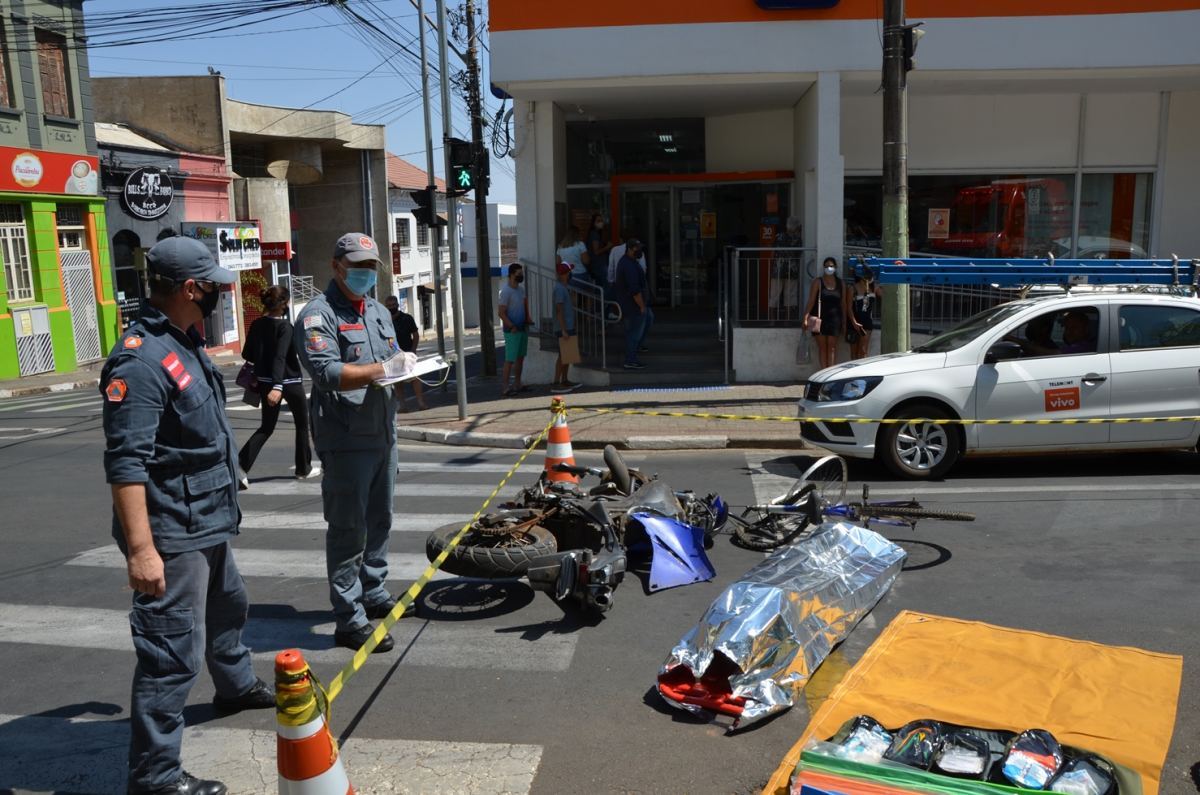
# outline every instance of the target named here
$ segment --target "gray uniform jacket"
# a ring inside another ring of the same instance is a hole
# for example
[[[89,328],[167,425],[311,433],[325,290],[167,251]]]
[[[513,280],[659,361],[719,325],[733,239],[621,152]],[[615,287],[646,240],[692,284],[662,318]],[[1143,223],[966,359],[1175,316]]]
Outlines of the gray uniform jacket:
[[[381,449],[390,449],[395,442],[394,422],[397,405],[391,388],[366,387],[352,390],[340,390],[340,380],[344,364],[369,364],[381,362],[399,351],[391,318],[385,307],[371,298],[364,298],[363,314],[346,298],[334,280],[324,293],[310,301],[297,319],[295,326],[295,345],[303,366],[314,382],[310,401],[315,447],[318,452]]]
[[[189,552],[223,543],[237,534],[241,516],[237,503],[235,439],[225,413],[226,395],[222,377],[204,351],[198,337],[174,327],[159,310],[147,304],[140,316],[113,349],[101,373],[100,390],[104,396],[103,425],[107,441],[103,460],[109,484],[144,483],[149,517],[155,546],[162,555]],[[112,533],[124,551],[124,535],[114,511]]]

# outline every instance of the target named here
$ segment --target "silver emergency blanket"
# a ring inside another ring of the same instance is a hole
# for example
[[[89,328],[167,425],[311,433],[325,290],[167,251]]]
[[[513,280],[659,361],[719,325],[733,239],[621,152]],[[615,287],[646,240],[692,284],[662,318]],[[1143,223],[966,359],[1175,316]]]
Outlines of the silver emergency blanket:
[[[888,590],[900,572],[906,554],[903,549],[877,533],[859,526],[841,522],[823,524],[813,535],[797,544],[779,549],[730,586],[713,603],[696,626],[683,637],[661,667],[660,677],[682,665],[699,681],[720,652],[739,669],[728,679],[733,696],[747,699],[743,711],[729,730],[739,729],[792,706],[805,684],[837,643],[843,640]],[[670,704],[698,715],[713,715],[700,705],[680,703],[659,690]]]

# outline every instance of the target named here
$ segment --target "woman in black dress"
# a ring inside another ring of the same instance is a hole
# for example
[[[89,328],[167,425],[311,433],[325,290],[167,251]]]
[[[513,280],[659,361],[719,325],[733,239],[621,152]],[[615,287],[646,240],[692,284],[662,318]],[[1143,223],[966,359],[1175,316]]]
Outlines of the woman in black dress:
[[[874,328],[873,313],[875,301],[882,298],[882,290],[868,274],[855,280],[850,292],[850,300],[851,310],[850,314],[851,328],[858,336],[851,344],[851,359],[866,358],[869,354],[871,334]]]
[[[823,263],[823,273],[820,279],[814,281],[809,296],[805,315],[807,328],[807,318],[819,318],[819,328],[812,332],[817,344],[820,367],[823,369],[836,363],[836,355],[838,342],[845,333],[848,296],[844,283],[837,275],[837,261],[831,257],[826,257]]]
[[[254,321],[247,336],[242,356],[252,361],[262,397],[260,426],[240,450],[239,461],[242,471],[239,484],[243,490],[250,486],[247,476],[263,446],[272,434],[276,426],[283,401],[293,416],[295,428],[295,471],[297,479],[315,478],[321,474],[320,465],[313,465],[309,436],[308,405],[302,382],[300,366],[293,340],[293,326],[286,316],[291,294],[285,287],[272,286],[263,293],[262,301],[267,314]]]
[[[609,238],[603,216],[596,212],[591,218],[585,242],[589,259],[586,268],[593,281],[602,287],[606,285],[609,259],[609,255],[614,245]]]

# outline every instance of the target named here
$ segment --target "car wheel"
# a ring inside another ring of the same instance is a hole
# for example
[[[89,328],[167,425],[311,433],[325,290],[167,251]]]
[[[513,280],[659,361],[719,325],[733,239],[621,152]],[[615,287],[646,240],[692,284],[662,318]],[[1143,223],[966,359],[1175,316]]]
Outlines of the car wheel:
[[[897,421],[882,426],[877,453],[883,464],[895,474],[905,479],[933,479],[941,477],[956,463],[961,451],[961,437],[954,424],[938,421],[952,419],[946,411],[933,405],[919,404],[901,409],[890,418]]]

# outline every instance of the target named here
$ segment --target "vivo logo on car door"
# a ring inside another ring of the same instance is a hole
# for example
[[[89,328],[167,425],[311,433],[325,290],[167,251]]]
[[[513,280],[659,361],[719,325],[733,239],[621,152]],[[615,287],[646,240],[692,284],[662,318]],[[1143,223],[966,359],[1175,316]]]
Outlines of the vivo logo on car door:
[[[822,9],[831,8],[838,5],[839,0],[756,0],[759,7],[769,10],[789,10]]]

